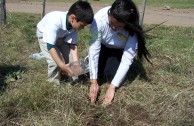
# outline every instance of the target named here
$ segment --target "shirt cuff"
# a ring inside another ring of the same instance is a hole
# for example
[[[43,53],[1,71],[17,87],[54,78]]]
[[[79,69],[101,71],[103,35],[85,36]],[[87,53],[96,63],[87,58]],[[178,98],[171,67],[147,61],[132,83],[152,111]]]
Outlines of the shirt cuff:
[[[56,46],[53,45],[48,43],[47,43],[47,49],[48,51]]]

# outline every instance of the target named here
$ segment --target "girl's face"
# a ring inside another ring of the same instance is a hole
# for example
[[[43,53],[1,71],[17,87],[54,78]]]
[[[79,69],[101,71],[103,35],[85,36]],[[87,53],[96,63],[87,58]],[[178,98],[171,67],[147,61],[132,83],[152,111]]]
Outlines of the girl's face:
[[[120,22],[119,22],[111,15],[108,16],[109,20],[109,25],[113,31],[115,31],[120,29],[124,29],[125,25],[124,23]]]

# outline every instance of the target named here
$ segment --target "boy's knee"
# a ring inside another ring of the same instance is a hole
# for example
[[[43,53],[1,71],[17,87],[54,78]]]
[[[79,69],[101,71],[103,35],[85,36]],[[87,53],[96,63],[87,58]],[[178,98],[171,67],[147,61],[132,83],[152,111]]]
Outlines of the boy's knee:
[[[58,68],[58,66],[55,62],[51,62],[49,63],[48,64],[48,69],[54,69]]]

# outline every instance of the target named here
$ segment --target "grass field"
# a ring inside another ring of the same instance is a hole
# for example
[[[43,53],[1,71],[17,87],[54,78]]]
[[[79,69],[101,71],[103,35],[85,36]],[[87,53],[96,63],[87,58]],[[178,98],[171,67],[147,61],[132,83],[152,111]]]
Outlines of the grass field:
[[[34,60],[29,58],[29,54],[39,52],[38,42],[35,37],[35,28],[40,16],[36,15],[20,13],[9,13],[7,16],[7,25],[1,27],[0,34],[0,118],[0,125],[3,126],[86,126],[192,126],[194,123],[194,51],[194,28],[175,27],[165,26],[160,26],[147,33],[149,36],[147,40],[147,46],[152,56],[152,65],[146,62],[142,64],[135,60],[131,67],[125,83],[117,90],[115,98],[112,104],[105,108],[101,106],[103,96],[107,87],[105,84],[101,86],[101,95],[96,105],[91,104],[88,99],[88,95],[89,79],[85,76],[81,77],[81,82],[71,86],[64,82],[59,86],[55,86],[46,82],[47,70],[47,65],[45,60]],[[87,53],[88,41],[88,34],[87,29],[79,34],[79,47],[80,57],[84,57]],[[145,26],[145,30],[154,26]]]
[[[147,5],[150,6],[156,6],[160,7],[169,6],[172,8],[181,8],[179,9],[183,8],[182,9],[190,8],[194,8],[194,0],[147,0]],[[97,3],[108,4],[113,3],[113,0],[98,0],[100,1],[92,0],[87,0],[91,3]],[[45,0],[48,2],[68,2],[72,3],[78,0]],[[16,1],[19,2],[17,1],[30,2],[41,2],[44,0],[10,0],[7,2],[11,1],[14,2],[12,1]],[[143,1],[145,0],[132,0],[136,3],[138,4],[136,5],[143,5]]]

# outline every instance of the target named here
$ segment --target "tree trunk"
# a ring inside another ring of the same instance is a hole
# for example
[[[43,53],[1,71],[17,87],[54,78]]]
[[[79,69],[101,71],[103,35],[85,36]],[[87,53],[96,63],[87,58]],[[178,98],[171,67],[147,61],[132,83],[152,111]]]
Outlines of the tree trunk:
[[[0,25],[2,25],[6,24],[6,5],[5,7],[6,0],[1,0],[0,7]]]

